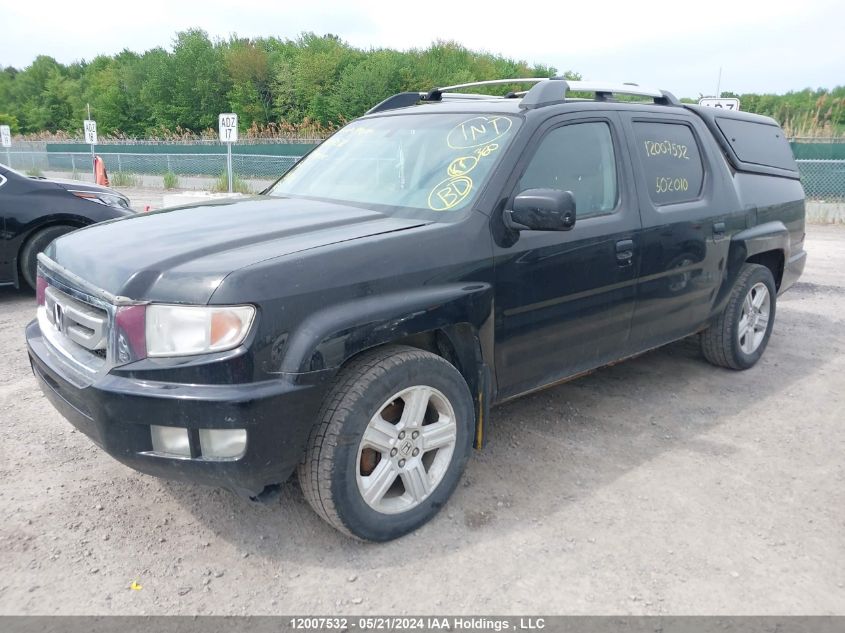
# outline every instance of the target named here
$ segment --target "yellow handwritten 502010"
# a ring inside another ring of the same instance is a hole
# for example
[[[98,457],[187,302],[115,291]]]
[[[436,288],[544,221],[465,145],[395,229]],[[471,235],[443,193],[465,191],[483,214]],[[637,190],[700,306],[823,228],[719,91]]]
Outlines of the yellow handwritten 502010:
[[[656,177],[656,193],[679,192],[683,192],[688,190],[689,186],[688,180],[686,178]]]
[[[686,145],[675,143],[668,140],[662,141],[645,140],[644,143],[647,157],[666,155],[679,159],[684,159],[689,160],[688,149]]]

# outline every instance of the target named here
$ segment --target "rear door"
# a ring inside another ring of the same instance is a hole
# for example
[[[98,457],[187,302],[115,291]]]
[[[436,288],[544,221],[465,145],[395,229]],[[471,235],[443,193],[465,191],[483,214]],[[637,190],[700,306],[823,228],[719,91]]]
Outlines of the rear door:
[[[614,360],[625,354],[635,297],[639,260],[638,235],[640,222],[627,151],[615,112],[571,114],[553,118],[537,131],[507,184],[511,198],[525,189],[548,188],[572,191],[576,200],[576,224],[569,232],[521,231],[513,244],[495,236],[495,339],[496,373],[500,399],[515,395]]]
[[[636,175],[637,194],[643,226],[641,237],[641,264],[636,306],[631,327],[631,347],[634,352],[651,348],[691,334],[705,325],[710,316],[724,275],[730,235],[736,222],[741,220],[733,185],[723,157],[702,121],[696,116],[671,113],[667,107],[658,112],[626,111],[621,113]]]

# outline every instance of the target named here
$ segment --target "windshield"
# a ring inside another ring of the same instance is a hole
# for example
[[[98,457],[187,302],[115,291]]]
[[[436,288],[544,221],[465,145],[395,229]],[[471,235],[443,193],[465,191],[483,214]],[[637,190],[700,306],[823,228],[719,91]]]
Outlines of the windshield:
[[[411,210],[414,215],[441,215],[468,207],[485,183],[494,165],[514,135],[519,123],[519,118],[495,114],[419,114],[380,117],[353,122],[328,139],[301,161],[267,192],[271,195],[318,198],[349,203],[359,203]]]

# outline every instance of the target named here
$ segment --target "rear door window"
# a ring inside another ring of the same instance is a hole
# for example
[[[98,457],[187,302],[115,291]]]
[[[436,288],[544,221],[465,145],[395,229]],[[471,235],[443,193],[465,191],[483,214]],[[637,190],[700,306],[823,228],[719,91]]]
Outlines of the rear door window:
[[[637,153],[644,168],[650,198],[655,205],[676,204],[695,200],[700,197],[704,178],[704,169],[699,149],[694,135],[690,127],[682,123],[634,121],[634,128],[637,145]]]
[[[716,117],[716,123],[722,132],[738,158],[742,162],[755,164],[793,171],[797,171],[797,167],[789,144],[782,129],[776,125],[721,117]]]

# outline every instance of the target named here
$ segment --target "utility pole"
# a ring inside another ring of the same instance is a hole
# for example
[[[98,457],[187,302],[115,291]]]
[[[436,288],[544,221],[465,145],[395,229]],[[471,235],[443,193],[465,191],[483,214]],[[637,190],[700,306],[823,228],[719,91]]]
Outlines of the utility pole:
[[[94,178],[94,183],[98,182],[97,181],[96,165],[95,154],[95,146],[92,142],[91,146],[92,166],[92,171]],[[87,103],[87,119],[91,121],[90,103]]]
[[[720,89],[722,72],[722,68],[720,65],[719,69],[717,83],[716,98],[721,98],[721,91]]]

